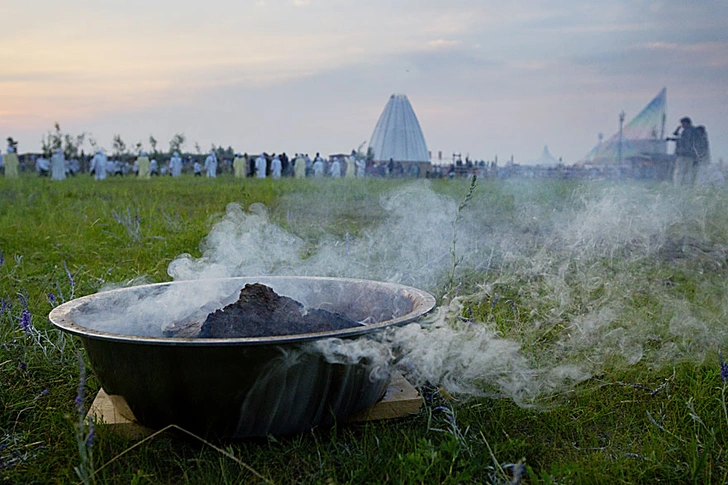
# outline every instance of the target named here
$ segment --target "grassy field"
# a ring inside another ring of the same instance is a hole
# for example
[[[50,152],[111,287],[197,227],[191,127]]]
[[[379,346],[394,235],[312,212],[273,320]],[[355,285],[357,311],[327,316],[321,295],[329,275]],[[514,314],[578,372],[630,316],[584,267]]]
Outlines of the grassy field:
[[[657,483],[725,483],[728,477],[728,412],[726,408],[727,367],[721,367],[720,352],[728,348],[726,277],[728,261],[728,193],[716,188],[677,191],[668,185],[544,180],[525,181],[465,180],[254,180],[171,178],[149,180],[113,179],[98,183],[85,176],[56,182],[29,176],[0,183],[0,483]],[[403,370],[426,399],[420,414],[399,420],[334,426],[294,436],[215,444],[166,433],[141,442],[116,436],[100,422],[91,431],[80,418],[100,387],[78,341],[53,329],[46,316],[55,305],[105,288],[197,276],[213,267],[225,267],[227,274],[319,274],[395,281],[423,288],[437,296],[439,308],[421,327],[394,336]]]

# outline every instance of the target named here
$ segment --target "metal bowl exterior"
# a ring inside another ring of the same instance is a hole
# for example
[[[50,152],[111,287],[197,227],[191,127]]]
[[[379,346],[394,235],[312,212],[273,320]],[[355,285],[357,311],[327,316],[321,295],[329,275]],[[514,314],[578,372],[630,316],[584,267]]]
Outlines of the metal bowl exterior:
[[[111,296],[104,293],[83,297],[58,307],[51,312],[50,319],[57,326],[80,337],[101,385],[107,393],[123,396],[141,424],[153,428],[174,424],[197,433],[220,438],[237,438],[298,433],[318,426],[325,426],[369,407],[381,398],[390,379],[385,372],[374,372],[369,361],[347,364],[329,362],[319,353],[310,351],[311,343],[326,338],[352,338],[364,336],[391,326],[415,321],[435,307],[433,296],[414,288],[364,280],[304,277],[237,278],[243,284],[252,280],[285,285],[323,285],[322,289],[345,286],[341,304],[330,301],[332,310],[352,306],[345,296],[353,291],[357,294],[379,293],[378,303],[359,297],[360,306],[348,310],[363,316],[367,311],[366,305],[400,301],[400,296],[412,301],[408,312],[360,328],[341,331],[283,337],[224,339],[181,339],[158,337],[138,337],[100,332],[76,325],[72,320],[73,311],[86,302]],[[144,291],[161,285],[145,285],[113,291]],[[162,284],[205,284],[199,281]]]
[[[151,428],[159,428],[174,423],[186,429],[209,436],[240,438],[252,436],[285,435],[332,424],[335,418],[342,418],[372,406],[381,396],[388,382],[386,378],[370,379],[370,369],[365,365],[330,364],[321,357],[302,350],[300,344],[244,346],[160,346],[81,337],[96,374],[107,393],[124,396],[139,422]]]

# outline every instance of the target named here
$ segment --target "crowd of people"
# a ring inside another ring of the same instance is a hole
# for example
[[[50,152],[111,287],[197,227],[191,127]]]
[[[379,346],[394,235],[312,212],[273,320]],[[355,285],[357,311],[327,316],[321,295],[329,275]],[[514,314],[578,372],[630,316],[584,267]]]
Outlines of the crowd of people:
[[[674,156],[663,155],[664,160],[652,160],[630,168],[626,166],[601,168],[578,166],[551,168],[547,170],[528,169],[511,163],[499,168],[496,162],[458,161],[448,166],[433,166],[428,163],[375,162],[354,150],[348,155],[332,155],[325,159],[318,153],[313,157],[301,152],[289,158],[285,153],[262,153],[255,155],[237,153],[231,158],[219,155],[214,149],[205,156],[182,155],[176,150],[169,157],[157,152],[151,155],[142,150],[137,157],[112,158],[99,149],[93,156],[67,159],[60,148],[54,149],[50,159],[40,155],[22,161],[17,155],[17,143],[10,137],[5,155],[0,154],[0,172],[4,172],[5,177],[12,178],[34,165],[37,175],[59,180],[82,173],[91,173],[97,181],[114,176],[135,176],[143,179],[158,176],[178,177],[187,172],[195,176],[213,178],[226,173],[238,178],[254,177],[278,179],[282,177],[312,178],[397,177],[453,177],[474,175],[491,178],[503,178],[513,176],[538,177],[584,178],[610,176],[617,177],[672,179],[675,186],[689,186],[698,183],[710,162],[710,152],[707,132],[704,126],[693,126],[691,118],[683,117],[678,128],[668,140],[675,142]]]
[[[66,159],[61,149],[55,149],[50,159],[42,155],[26,157],[25,162],[19,162],[15,146],[9,146],[4,157],[5,177],[17,177],[19,171],[28,171],[33,164],[39,176],[60,180],[83,173],[88,173],[98,180],[116,176],[135,176],[141,178],[160,176],[178,177],[185,173],[200,177],[214,178],[221,174],[230,174],[238,178],[252,177],[277,179],[282,177],[345,178],[372,176],[391,176],[420,175],[419,167],[407,173],[401,165],[391,161],[387,164],[368,161],[353,149],[351,155],[333,155],[325,159],[317,152],[313,158],[303,152],[289,158],[285,153],[263,153],[255,155],[236,153],[232,159],[220,156],[213,149],[204,157],[189,155],[183,158],[177,150],[168,157],[159,153],[151,155],[142,150],[137,158],[124,160],[110,157],[100,149],[92,156]]]

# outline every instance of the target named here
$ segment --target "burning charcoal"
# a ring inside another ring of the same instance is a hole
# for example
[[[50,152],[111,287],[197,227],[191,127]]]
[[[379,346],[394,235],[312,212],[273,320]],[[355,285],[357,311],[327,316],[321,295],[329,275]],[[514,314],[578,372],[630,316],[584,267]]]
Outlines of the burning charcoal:
[[[360,326],[360,324],[340,314],[318,309],[307,309],[300,303],[292,299],[275,293],[270,287],[258,283],[246,285],[241,291],[237,301],[208,315],[201,328],[198,337],[203,338],[229,338],[292,335],[342,330]]]

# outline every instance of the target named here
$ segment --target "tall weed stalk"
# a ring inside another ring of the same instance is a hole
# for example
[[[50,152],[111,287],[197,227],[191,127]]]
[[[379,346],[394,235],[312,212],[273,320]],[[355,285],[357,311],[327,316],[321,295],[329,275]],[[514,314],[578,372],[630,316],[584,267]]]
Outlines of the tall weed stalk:
[[[448,294],[452,292],[455,286],[455,277],[456,269],[462,261],[462,257],[459,257],[457,253],[457,228],[462,216],[462,212],[469,204],[474,194],[475,189],[477,186],[477,176],[473,175],[471,178],[468,190],[465,196],[458,206],[456,212],[455,217],[452,223],[452,232],[451,259],[452,263],[448,281]]]

